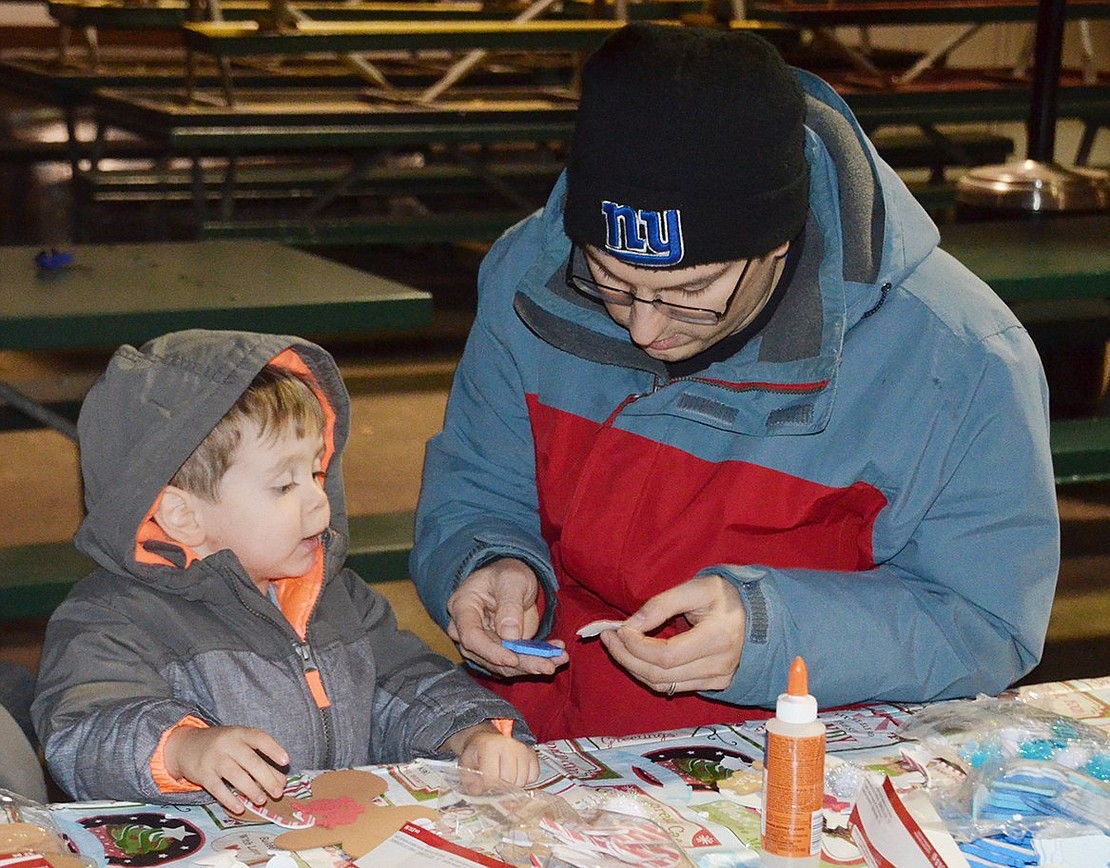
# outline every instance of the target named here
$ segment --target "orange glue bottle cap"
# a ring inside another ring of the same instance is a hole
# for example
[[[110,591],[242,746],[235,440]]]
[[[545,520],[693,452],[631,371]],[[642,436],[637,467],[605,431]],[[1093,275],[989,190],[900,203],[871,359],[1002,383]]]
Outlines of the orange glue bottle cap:
[[[808,693],[808,672],[803,658],[798,655],[793,662],[789,672],[786,693],[779,695],[776,707],[776,717],[786,723],[809,723],[817,720],[817,699]]]

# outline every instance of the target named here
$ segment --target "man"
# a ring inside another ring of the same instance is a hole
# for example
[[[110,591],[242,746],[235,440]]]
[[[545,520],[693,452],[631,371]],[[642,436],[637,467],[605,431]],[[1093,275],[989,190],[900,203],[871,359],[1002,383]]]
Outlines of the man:
[[[806,658],[813,692],[823,706],[873,700],[928,700],[998,691],[1035,666],[1041,654],[1058,566],[1058,524],[1048,442],[1046,385],[1036,353],[1023,328],[989,288],[939,248],[936,228],[863,134],[844,102],[815,76],[787,68],[771,45],[751,34],[633,24],[611,37],[584,66],[578,122],[566,171],[543,210],[507,232],[482,263],[477,318],[453,385],[443,431],[428,445],[411,572],[426,605],[492,687],[519,707],[540,738],[629,733],[768,715],[795,655]],[[553,659],[517,655],[500,642],[520,637],[549,637],[567,650]],[[579,639],[575,631],[596,619],[618,623],[595,639]]]

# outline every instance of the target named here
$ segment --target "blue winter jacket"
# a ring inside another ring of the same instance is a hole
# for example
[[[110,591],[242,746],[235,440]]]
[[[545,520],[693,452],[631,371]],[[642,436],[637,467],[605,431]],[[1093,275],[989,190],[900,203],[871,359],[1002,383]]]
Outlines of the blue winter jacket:
[[[1041,655],[1058,570],[1059,530],[1048,440],[1047,388],[1037,354],[1023,326],[985,284],[938,246],[938,230],[892,170],[878,157],[844,102],[816,76],[797,72],[807,92],[807,158],[811,167],[810,212],[796,272],[767,325],[733,356],[689,377],[669,380],[664,366],[638,349],[598,303],[565,288],[564,272],[571,244],[562,229],[563,180],[544,209],[510,230],[489,253],[481,269],[477,318],[454,381],[443,430],[428,445],[411,570],[429,612],[446,625],[446,600],[470,571],[500,556],[520,557],[535,569],[544,590],[541,634],[566,639],[572,662],[554,677],[505,683],[494,688],[520,708],[539,737],[627,733],[760,716],[783,689],[794,656],[807,660],[811,689],[823,707],[873,700],[922,701],[1000,691],[1031,669]],[[723,691],[664,699],[612,664],[598,642],[576,642],[575,630],[593,618],[625,618],[655,594],[701,572],[723,575],[739,588],[747,613],[746,639],[732,685]]]

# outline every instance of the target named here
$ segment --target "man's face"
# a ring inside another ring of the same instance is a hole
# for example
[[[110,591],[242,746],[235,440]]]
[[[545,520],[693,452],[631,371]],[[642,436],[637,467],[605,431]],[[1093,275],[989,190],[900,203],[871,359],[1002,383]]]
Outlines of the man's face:
[[[667,362],[677,362],[690,358],[740,330],[755,318],[768,300],[781,272],[788,244],[784,244],[765,256],[754,259],[708,264],[679,269],[659,270],[632,266],[595,247],[586,247],[585,254],[593,280],[597,283],[633,292],[640,301],[625,306],[603,301],[611,318],[629,331],[632,341],[652,357]],[[649,304],[655,298],[681,305],[725,312],[717,324],[692,324],[673,319]]]
[[[197,498],[198,509],[205,533],[205,541],[196,551],[203,557],[226,548],[234,552],[255,584],[265,591],[269,580],[302,575],[313,567],[323,531],[330,525],[330,506],[323,488],[322,460],[324,445],[322,434],[313,433],[299,439],[290,425],[274,436],[260,437],[258,427],[251,426],[243,435],[227,471],[220,482],[217,501],[213,503]]]

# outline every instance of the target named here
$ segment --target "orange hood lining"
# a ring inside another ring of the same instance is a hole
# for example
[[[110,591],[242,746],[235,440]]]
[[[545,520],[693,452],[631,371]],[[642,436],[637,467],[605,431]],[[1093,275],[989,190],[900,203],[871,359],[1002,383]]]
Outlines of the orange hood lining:
[[[300,637],[304,640],[308,618],[323,583],[323,555],[321,546],[311,569],[302,576],[283,578],[274,583],[275,592],[282,612]],[[164,493],[164,489],[159,494],[139,525],[136,535],[134,554],[136,562],[147,565],[177,567],[171,560],[148,549],[147,544],[153,541],[175,546],[184,552],[186,569],[199,559],[193,550],[167,535],[154,518]],[[335,453],[335,435],[336,413],[312,372],[294,348],[287,348],[272,359],[269,364],[294,372],[306,380],[323,408],[325,419],[323,466],[326,474]]]

